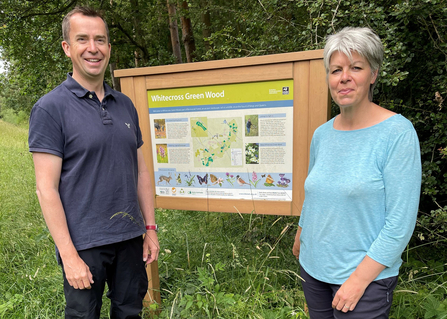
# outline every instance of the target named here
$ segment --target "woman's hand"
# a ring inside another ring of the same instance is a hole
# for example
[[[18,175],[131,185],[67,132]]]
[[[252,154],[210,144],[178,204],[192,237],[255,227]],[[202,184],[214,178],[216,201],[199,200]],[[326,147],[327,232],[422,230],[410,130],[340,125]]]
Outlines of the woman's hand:
[[[343,312],[353,311],[355,308],[358,302],[363,295],[366,289],[370,282],[361,279],[353,273],[342,285],[335,295],[332,304],[333,308]]]
[[[297,260],[299,258],[300,250],[300,237],[302,229],[299,225],[297,231],[295,238],[295,240],[292,251],[294,256],[296,256]]]
[[[386,267],[367,256],[365,257],[348,279],[341,286],[335,295],[332,304],[333,308],[346,313],[348,311],[353,311],[369,285]]]

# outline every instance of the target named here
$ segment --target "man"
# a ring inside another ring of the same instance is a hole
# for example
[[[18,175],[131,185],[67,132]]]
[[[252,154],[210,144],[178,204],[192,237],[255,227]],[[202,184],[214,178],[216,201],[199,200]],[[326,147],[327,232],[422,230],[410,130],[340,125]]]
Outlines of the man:
[[[107,296],[111,299],[111,318],[138,318],[148,286],[145,264],[158,259],[159,247],[154,214],[153,193],[141,149],[143,143],[136,110],[129,98],[114,90],[104,83],[104,76],[111,52],[107,25],[98,12],[86,7],[75,7],[64,19],[62,26],[64,39],[62,45],[64,52],[72,61],[73,71],[64,82],[39,100],[33,107],[30,118],[29,146],[32,153],[35,169],[37,194],[45,220],[56,245],[56,253],[63,270],[66,303],[65,318],[99,318],[105,282],[109,289]]]

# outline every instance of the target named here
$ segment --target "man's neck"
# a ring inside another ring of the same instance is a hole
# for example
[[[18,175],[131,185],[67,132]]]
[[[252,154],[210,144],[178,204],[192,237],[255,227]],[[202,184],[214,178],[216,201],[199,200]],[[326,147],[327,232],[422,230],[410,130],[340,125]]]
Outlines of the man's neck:
[[[95,92],[96,95],[101,102],[103,98],[105,93],[105,91],[103,82],[103,78],[97,80],[91,81],[86,80],[82,78],[78,78],[73,72],[72,78],[77,82],[83,87],[89,91],[91,92]]]

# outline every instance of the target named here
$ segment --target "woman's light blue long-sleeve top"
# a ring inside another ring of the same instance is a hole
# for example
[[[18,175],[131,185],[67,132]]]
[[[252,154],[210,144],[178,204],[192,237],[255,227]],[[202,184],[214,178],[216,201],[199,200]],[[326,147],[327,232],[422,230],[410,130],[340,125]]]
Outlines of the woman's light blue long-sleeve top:
[[[421,180],[421,163],[418,137],[411,122],[397,114],[369,128],[349,131],[340,131],[333,128],[333,119],[319,127],[315,132],[311,144],[309,170],[305,185],[305,199],[299,224],[302,228],[301,239],[300,264],[314,279],[333,284],[341,284],[345,282],[366,255],[386,267],[375,280],[397,276],[402,261],[401,256],[414,230],[419,203]]]

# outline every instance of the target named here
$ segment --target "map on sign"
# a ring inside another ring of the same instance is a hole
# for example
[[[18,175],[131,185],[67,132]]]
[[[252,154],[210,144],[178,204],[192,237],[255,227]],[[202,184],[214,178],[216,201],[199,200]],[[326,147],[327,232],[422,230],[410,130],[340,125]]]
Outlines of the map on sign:
[[[242,158],[243,142],[242,138],[243,130],[242,118],[218,118],[196,117],[191,117],[190,122],[194,161],[194,167],[227,167],[242,166]]]

